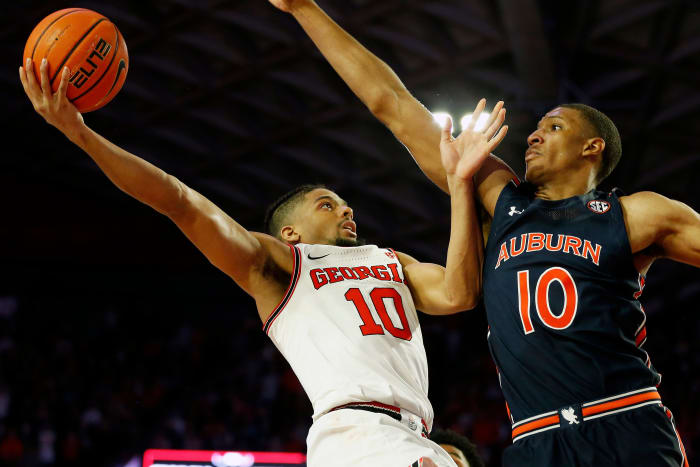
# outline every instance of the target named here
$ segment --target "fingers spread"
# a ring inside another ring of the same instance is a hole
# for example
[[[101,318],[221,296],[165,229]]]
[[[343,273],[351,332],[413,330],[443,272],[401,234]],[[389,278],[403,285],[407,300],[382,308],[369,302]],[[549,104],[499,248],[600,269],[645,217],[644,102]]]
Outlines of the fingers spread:
[[[503,101],[498,101],[498,102],[494,107],[485,126],[484,127],[485,129],[489,129],[493,123],[497,118],[500,112],[503,107],[504,103]]]
[[[38,89],[34,72],[32,60],[28,58],[26,62],[26,79],[28,87],[30,92],[35,93]]]
[[[501,126],[505,120],[506,110],[505,108],[501,108],[495,116],[494,114],[494,119],[485,131],[485,135],[489,141]]]
[[[21,65],[19,68],[19,77],[25,93],[27,93],[27,86],[25,72],[24,68]]]
[[[60,99],[65,97],[68,85],[69,75],[70,75],[68,67],[64,67],[62,71],[61,78],[57,91],[56,96]]]
[[[486,99],[482,97],[478,103],[475,109],[469,122],[465,128],[465,130],[472,130],[474,127],[486,105]]]
[[[51,85],[48,76],[48,63],[45,57],[41,63],[40,68],[41,84],[41,88],[42,92],[46,98],[51,98]]]
[[[505,136],[508,130],[508,125],[503,125],[500,129],[496,135],[489,141],[489,152],[492,152],[501,142]]]

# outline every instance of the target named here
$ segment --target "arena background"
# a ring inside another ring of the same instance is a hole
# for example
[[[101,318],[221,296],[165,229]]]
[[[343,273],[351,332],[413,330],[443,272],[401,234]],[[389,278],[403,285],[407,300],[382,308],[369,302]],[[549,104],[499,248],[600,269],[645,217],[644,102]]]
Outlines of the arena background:
[[[354,98],[293,20],[262,0],[22,1],[3,4],[0,18],[2,151],[0,176],[0,465],[122,466],[141,457],[145,448],[302,451],[312,409],[290,369],[263,333],[251,300],[206,261],[169,221],[115,189],[87,157],[35,114],[19,83],[17,71],[25,41],[35,24],[49,12],[74,5],[94,9],[114,20],[126,38],[131,67],[123,91],[105,108],[84,117],[91,128],[199,189],[246,227],[260,230],[265,206],[281,193],[304,182],[326,182],[352,204],[362,237],[429,261],[444,262],[449,226],[449,200],[420,173],[402,145]],[[506,101],[510,131],[497,153],[522,175],[526,138],[543,112],[560,102],[580,101],[602,109],[620,126],[625,156],[603,188],[618,186],[629,192],[651,189],[700,209],[700,7],[697,1],[608,0],[601,1],[501,0],[318,0],[335,19],[392,67],[427,108],[461,116],[482,96]],[[500,466],[500,452],[509,442],[509,428],[496,375],[488,353],[482,309],[447,318],[422,317],[437,425],[452,428],[476,441],[489,466]],[[660,392],[675,414],[692,462],[700,447],[700,270],[660,260],[652,267],[642,300],[649,318],[647,351],[664,376]]]

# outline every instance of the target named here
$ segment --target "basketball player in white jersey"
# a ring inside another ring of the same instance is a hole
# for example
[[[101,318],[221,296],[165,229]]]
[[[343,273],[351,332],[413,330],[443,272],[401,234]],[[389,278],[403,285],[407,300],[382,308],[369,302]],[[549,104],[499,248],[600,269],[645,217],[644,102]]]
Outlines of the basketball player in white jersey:
[[[272,235],[247,231],[202,195],[151,164],[109,142],[86,126],[81,115],[66,97],[69,74],[64,68],[58,90],[53,94],[48,83],[46,62],[41,65],[39,86],[29,63],[19,69],[22,86],[38,113],[86,152],[118,188],[170,218],[210,261],[254,298],[265,330],[295,371],[312,403],[314,422],[307,439],[309,466],[455,466],[445,450],[427,439],[434,415],[429,401],[427,364],[416,308],[430,314],[448,314],[474,307],[480,292],[482,246],[479,226],[475,216],[472,175],[505,135],[504,110],[491,118],[486,130],[477,132],[469,128],[455,141],[449,129],[443,133],[441,152],[451,188],[454,217],[446,267],[418,262],[409,256],[376,246],[357,246],[357,234],[352,209],[335,193],[323,187],[302,187],[280,201],[269,217]]]

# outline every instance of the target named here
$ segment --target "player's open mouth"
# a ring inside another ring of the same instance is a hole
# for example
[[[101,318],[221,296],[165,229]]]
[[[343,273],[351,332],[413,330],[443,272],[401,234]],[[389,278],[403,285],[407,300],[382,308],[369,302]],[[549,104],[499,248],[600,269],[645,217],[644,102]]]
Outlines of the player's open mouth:
[[[354,236],[356,236],[356,225],[354,221],[349,220],[341,224],[341,228],[349,232]]]

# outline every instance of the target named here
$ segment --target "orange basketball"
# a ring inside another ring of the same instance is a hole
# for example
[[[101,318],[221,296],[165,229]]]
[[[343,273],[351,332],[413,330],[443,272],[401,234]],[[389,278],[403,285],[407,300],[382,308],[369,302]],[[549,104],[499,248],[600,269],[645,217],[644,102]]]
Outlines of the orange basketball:
[[[48,75],[54,93],[59,86],[62,69],[67,66],[70,70],[70,79],[67,91],[67,96],[80,112],[90,112],[103,106],[112,100],[122,87],[128,71],[128,55],[125,42],[117,27],[104,16],[91,10],[80,8],[69,8],[52,13],[41,21],[32,32],[25,45],[23,67],[28,57],[33,60],[33,67],[36,78],[40,82],[40,65],[43,58],[48,60]]]

